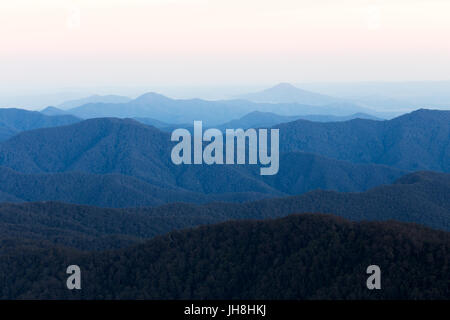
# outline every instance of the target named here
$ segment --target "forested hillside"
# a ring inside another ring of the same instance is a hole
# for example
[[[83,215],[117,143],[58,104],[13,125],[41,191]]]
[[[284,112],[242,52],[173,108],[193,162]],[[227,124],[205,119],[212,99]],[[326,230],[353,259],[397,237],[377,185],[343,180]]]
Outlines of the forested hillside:
[[[432,170],[450,172],[450,111],[420,109],[388,121],[378,121],[362,119],[357,119],[344,122],[328,123],[319,123],[301,120],[275,126],[280,129],[280,147],[283,152],[302,151],[315,153],[331,158],[351,161],[357,163],[374,163],[387,165],[401,169],[414,171],[421,170]]]
[[[142,241],[174,230],[238,219],[261,219],[283,217],[290,214],[308,212],[333,214],[352,220],[364,220],[379,221],[394,220],[418,223],[442,230],[450,231],[450,174],[422,172],[407,175],[391,185],[377,187],[363,193],[343,193],[320,191],[311,192],[298,196],[263,200],[239,204],[227,203],[213,203],[202,205],[175,203],[152,208],[109,209],[52,202],[27,203],[19,204],[0,204],[0,238],[6,239],[11,238],[41,240],[60,245],[69,246],[86,250],[99,250],[114,247],[123,247],[134,241]]]
[[[52,115],[54,116],[45,115],[39,112],[12,108],[0,108],[0,141],[4,141],[18,133],[29,130],[40,128],[55,127],[73,124],[82,120],[72,115]]]
[[[175,165],[171,162],[170,153],[174,144],[170,140],[170,134],[130,119],[103,118],[88,120],[69,126],[28,131],[14,137],[0,145],[0,165],[15,171],[0,170],[4,178],[0,182],[0,191],[11,197],[28,201],[53,200],[110,207],[126,207],[152,205],[178,201],[204,202],[229,199],[237,201],[258,199],[271,196],[293,195],[317,189],[344,191],[364,191],[377,185],[390,183],[407,172],[386,166],[370,164],[356,164],[301,152],[292,152],[280,155],[280,169],[277,175],[270,177],[260,176],[259,165]],[[111,190],[124,195],[121,200],[110,196]],[[54,173],[68,173],[60,176]],[[96,178],[93,174],[105,176]],[[108,174],[117,174],[114,178]],[[90,193],[82,190],[92,190]]]
[[[176,187],[160,187],[137,178],[121,174],[94,174],[81,172],[25,174],[0,166],[0,202],[60,201],[60,202],[118,208],[155,206],[173,202],[182,202],[203,203],[215,201],[223,201],[238,202],[262,199],[271,196],[267,193],[253,192],[210,194],[205,194]],[[274,191],[274,195],[283,195],[283,193],[278,193]]]
[[[307,214],[291,216],[278,220],[229,222],[217,225],[176,232],[127,249],[100,253],[84,253],[70,249],[49,246],[45,243],[3,240],[0,247],[0,298],[39,299],[280,299],[449,299],[449,261],[450,237],[448,232],[435,231],[417,225],[388,222],[354,223],[333,216]],[[82,290],[69,291],[65,287],[66,269],[69,264],[79,265],[82,271]],[[382,290],[368,290],[366,286],[366,267],[374,264],[381,267]]]

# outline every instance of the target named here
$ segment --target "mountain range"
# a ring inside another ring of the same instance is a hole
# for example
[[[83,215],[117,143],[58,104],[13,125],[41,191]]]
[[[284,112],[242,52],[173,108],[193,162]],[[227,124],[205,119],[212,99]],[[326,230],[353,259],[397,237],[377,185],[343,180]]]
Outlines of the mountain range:
[[[58,105],[58,109],[62,109],[65,110],[70,109],[81,106],[82,105],[90,103],[126,103],[132,100],[131,98],[125,96],[115,95],[92,95],[87,97],[78,99],[70,100],[64,102]]]
[[[49,106],[39,111],[43,114],[49,116],[63,115],[67,115],[69,114],[67,111],[51,106]]]
[[[228,199],[240,202],[270,197],[299,194],[317,189],[350,192],[364,191],[382,184],[389,184],[409,171],[430,170],[449,172],[449,130],[448,111],[421,110],[387,121],[378,121],[358,119],[344,122],[322,123],[300,120],[280,125],[280,170],[276,176],[260,176],[256,165],[174,165],[169,158],[173,144],[168,133],[130,119],[99,118],[87,120],[66,126],[33,130],[21,133],[0,144],[0,162],[2,179],[0,183],[0,199],[7,201],[37,201],[52,200],[109,207],[153,206],[175,201],[201,203]],[[125,195],[118,199],[113,195],[119,192]],[[84,193],[76,190],[91,190]]]
[[[330,216],[318,214],[302,214],[276,220],[256,221],[232,221],[216,225],[174,232],[125,249],[91,253],[55,246],[45,242],[7,239],[0,241],[0,274],[5,276],[0,277],[0,298],[5,299],[245,299],[441,299],[448,299],[448,253],[450,246],[450,237],[448,232],[437,231],[413,224],[393,222],[369,222],[357,223]],[[78,264],[82,269],[82,290],[65,290],[67,265]],[[367,290],[366,283],[367,275],[366,270],[369,265],[382,266],[382,290]]]
[[[5,168],[0,171],[3,177],[0,186],[4,198],[15,198],[29,201],[54,200],[117,207],[160,204],[176,198],[171,196],[181,192],[189,192],[184,196],[178,195],[180,201],[204,202],[206,199],[217,200],[216,195],[229,196],[233,195],[238,201],[251,200],[263,197],[297,194],[316,189],[324,189],[342,191],[363,191],[380,184],[390,183],[408,171],[375,164],[355,164],[350,162],[331,159],[319,155],[295,151],[280,154],[281,167],[278,174],[274,176],[259,176],[259,166],[251,165],[174,165],[169,158],[173,144],[168,133],[130,119],[101,118],[87,120],[68,126],[34,130],[21,133],[0,144],[0,166]],[[84,180],[87,189],[96,190],[94,197],[88,193],[74,193],[70,191],[79,189]],[[113,191],[119,190],[131,196],[119,200],[108,196]],[[93,175],[115,174],[120,176],[108,176],[109,184],[100,184],[92,181],[102,181]],[[166,196],[156,197],[151,193],[158,190],[167,192]],[[53,175],[57,173],[68,173],[65,175]],[[100,196],[101,189],[105,193]]]
[[[296,196],[261,200],[243,203],[235,203],[217,202],[200,205],[181,203],[172,203],[156,207],[112,209],[44,201],[38,203],[0,204],[0,239],[16,238],[44,241],[57,245],[63,245],[85,250],[96,250],[129,245],[130,241],[143,241],[171,231],[232,220],[280,218],[295,213],[319,212],[331,214],[355,221],[385,221],[392,220],[417,223],[438,229],[450,231],[450,173],[418,172],[404,176],[391,185],[378,186],[362,193],[341,193],[333,191],[314,191]],[[104,239],[115,239],[111,244]]]
[[[271,112],[286,116],[309,115],[325,115],[346,116],[356,113],[370,113],[370,110],[351,104],[345,102],[333,103],[319,106],[295,103],[258,103],[245,100],[219,100],[213,101],[198,99],[172,99],[160,94],[150,92],[142,95],[131,101],[124,103],[88,103],[65,111],[83,119],[105,117],[132,118],[151,118],[168,123],[189,123],[195,120],[201,120],[210,126],[219,125],[237,118],[254,111]]]
[[[220,125],[216,128],[223,130],[230,128],[242,128],[246,129],[251,128],[267,128],[283,123],[292,122],[299,119],[317,122],[335,122],[346,121],[354,119],[359,119],[384,120],[365,113],[357,113],[346,116],[320,115],[307,115],[289,116],[285,116],[269,112],[252,111],[254,112],[249,113],[238,119],[236,119]],[[161,126],[161,128],[170,127],[166,124],[165,126]],[[152,124],[148,122],[147,124]]]
[[[386,165],[405,170],[432,170],[450,172],[450,111],[420,109],[416,111],[403,115],[388,121],[377,121],[362,119],[356,119],[344,122],[328,123],[319,123],[301,120],[274,126],[280,130],[280,151],[285,152],[300,151],[320,154],[327,157],[359,163],[374,163]]]
[[[93,102],[67,110],[50,107],[40,113],[14,109],[0,109],[0,167],[0,299],[448,299],[450,230],[450,111],[421,109],[390,120],[372,119],[372,115],[344,113],[336,115],[318,112],[302,115],[295,110],[329,110],[347,101],[336,101],[329,105],[304,106],[296,103],[263,103],[240,100],[227,101],[177,100],[154,94],[147,94],[136,99],[118,103]],[[177,127],[190,127],[202,114],[207,117],[205,127],[232,128],[274,128],[280,130],[280,170],[275,176],[260,176],[259,165],[174,165],[171,161],[170,131]],[[82,290],[65,290],[66,269],[71,263],[82,266]],[[366,290],[367,266],[375,264],[382,268],[382,290]],[[296,91],[304,97],[327,99]],[[97,115],[115,115],[120,118],[101,117]]]
[[[240,95],[239,98],[248,101],[264,103],[296,103],[308,105],[314,105],[318,106],[345,102],[351,104],[352,102],[342,99],[301,89],[289,83],[283,82],[264,90],[257,92]]]
[[[75,123],[81,120],[71,115],[66,115],[48,116],[36,111],[29,111],[21,109],[9,108],[0,108],[0,141],[6,140],[11,137],[20,132],[40,128],[62,126]]]

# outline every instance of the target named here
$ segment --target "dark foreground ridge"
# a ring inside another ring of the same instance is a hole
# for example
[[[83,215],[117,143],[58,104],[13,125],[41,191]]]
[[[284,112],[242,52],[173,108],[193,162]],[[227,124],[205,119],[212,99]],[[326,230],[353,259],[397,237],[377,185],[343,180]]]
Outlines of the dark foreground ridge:
[[[124,249],[99,253],[87,253],[37,242],[2,240],[0,247],[0,297],[4,299],[168,299],[446,299],[450,298],[448,261],[450,244],[450,234],[417,225],[394,222],[352,222],[332,216],[316,214],[302,214],[275,220],[230,222],[188,230],[173,232],[142,244]],[[81,290],[70,291],[66,287],[66,267],[72,264],[80,266],[82,273]],[[381,290],[369,290],[366,286],[366,267],[376,264],[381,268]]]

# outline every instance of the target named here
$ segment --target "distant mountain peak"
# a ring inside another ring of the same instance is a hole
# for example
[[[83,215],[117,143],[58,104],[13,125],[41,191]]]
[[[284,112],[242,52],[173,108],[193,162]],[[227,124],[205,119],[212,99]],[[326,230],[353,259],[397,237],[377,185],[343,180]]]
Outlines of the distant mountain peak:
[[[288,94],[320,94],[316,93],[310,92],[297,87],[289,83],[285,82],[282,82],[274,86],[264,90],[261,92],[274,92]]]
[[[412,111],[411,114],[430,114],[440,112],[444,113],[448,110],[438,110],[422,108],[419,108],[419,109]]]
[[[393,119],[398,121],[404,119],[414,119],[417,121],[423,120],[446,121],[450,121],[450,110],[437,110],[421,108],[408,113],[407,113]]]
[[[58,108],[65,110],[72,109],[86,104],[93,103],[126,103],[130,101],[131,100],[129,97],[116,95],[101,95],[95,94],[84,98],[67,101],[59,105],[58,104]]]
[[[302,90],[287,82],[281,82],[271,88],[269,89],[293,89]],[[268,88],[267,90],[269,90]]]
[[[50,116],[61,115],[68,115],[69,113],[65,111],[58,108],[51,106],[49,106],[39,112],[43,113],[42,114]]]
[[[250,101],[262,103],[296,103],[308,105],[326,105],[334,103],[342,103],[342,99],[337,98],[310,91],[304,90],[286,82],[281,82],[274,86],[261,91],[242,95],[241,98]]]
[[[136,102],[147,102],[166,101],[170,101],[171,99],[161,94],[154,92],[149,92],[141,95],[134,100]]]

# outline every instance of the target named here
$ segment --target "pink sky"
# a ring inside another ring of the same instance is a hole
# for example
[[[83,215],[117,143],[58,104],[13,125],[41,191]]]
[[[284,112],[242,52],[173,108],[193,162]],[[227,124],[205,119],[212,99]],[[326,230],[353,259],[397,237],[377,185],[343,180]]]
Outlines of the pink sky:
[[[265,84],[281,82],[395,80],[450,80],[450,0],[345,0],[341,1],[323,0],[310,1],[288,0],[185,0],[101,0],[66,1],[62,0],[16,0],[10,2],[2,1],[0,5],[0,86],[7,88],[45,88],[71,86],[119,85],[190,85]]]

